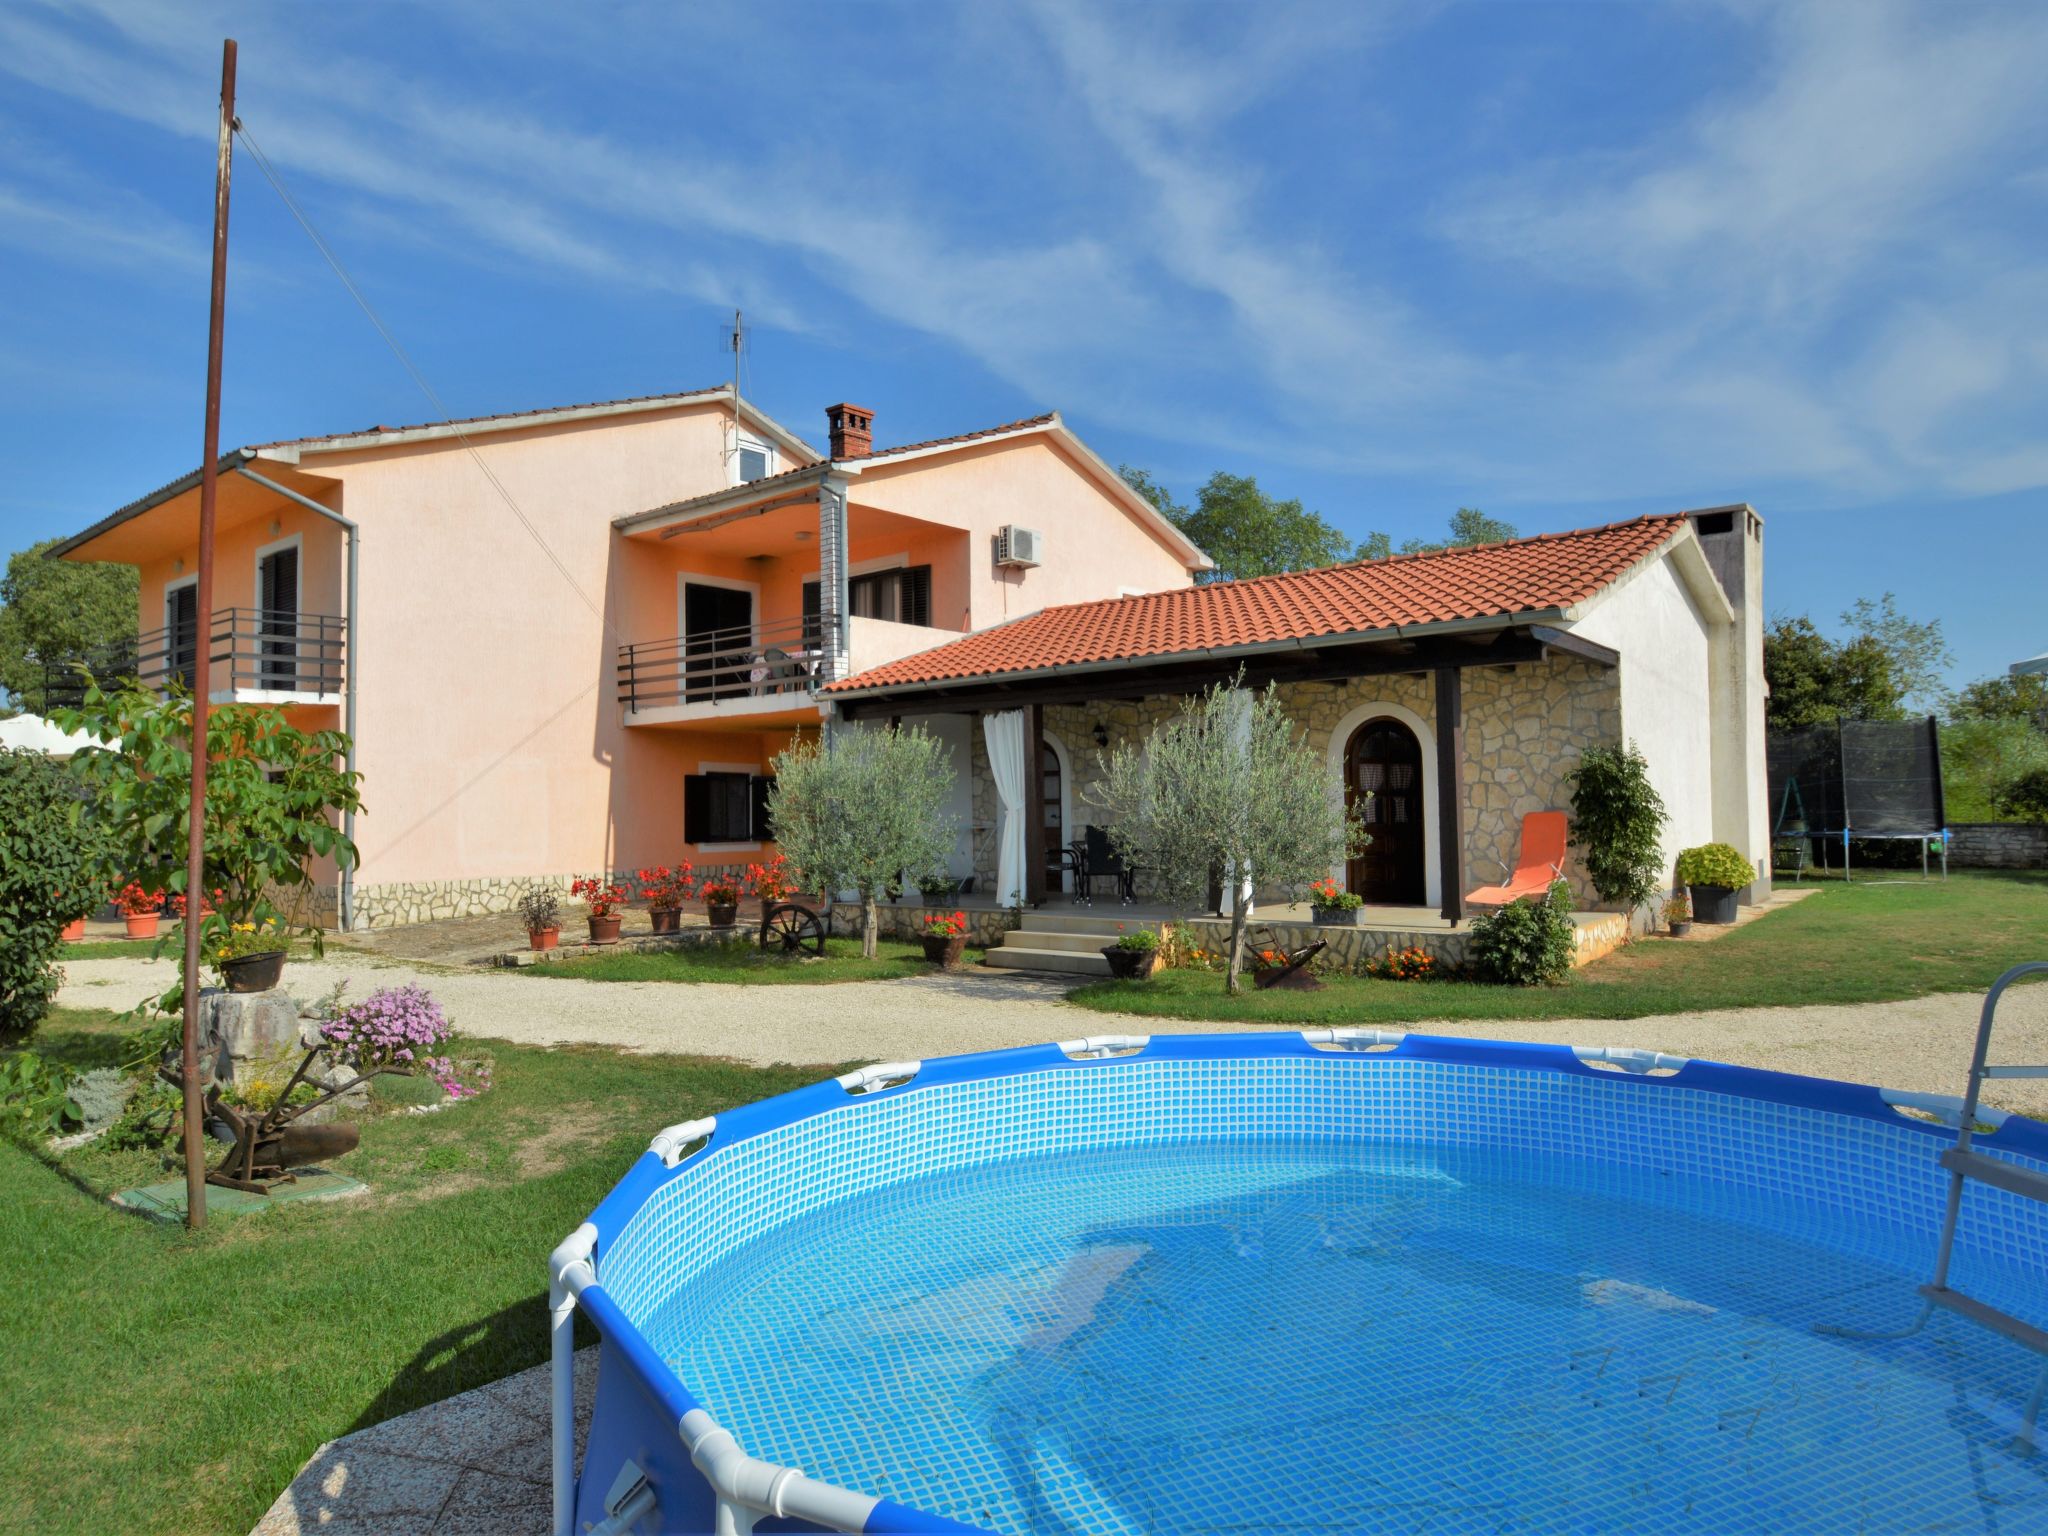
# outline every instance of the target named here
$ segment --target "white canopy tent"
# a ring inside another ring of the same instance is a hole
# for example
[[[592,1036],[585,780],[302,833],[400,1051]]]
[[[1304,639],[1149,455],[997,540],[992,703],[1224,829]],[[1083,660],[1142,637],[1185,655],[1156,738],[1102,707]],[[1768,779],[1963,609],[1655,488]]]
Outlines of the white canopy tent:
[[[56,757],[67,757],[84,748],[95,744],[93,737],[82,732],[68,733],[42,716],[24,713],[0,721],[0,746],[12,750],[33,751]]]

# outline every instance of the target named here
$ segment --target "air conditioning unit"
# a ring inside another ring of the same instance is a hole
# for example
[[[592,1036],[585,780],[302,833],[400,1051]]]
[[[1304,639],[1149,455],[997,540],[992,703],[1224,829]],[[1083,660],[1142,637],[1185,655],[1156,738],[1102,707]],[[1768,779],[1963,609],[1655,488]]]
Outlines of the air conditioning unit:
[[[1006,525],[997,532],[995,543],[995,562],[998,566],[1013,567],[1035,567],[1043,562],[1043,535],[1039,531],[1014,525]]]

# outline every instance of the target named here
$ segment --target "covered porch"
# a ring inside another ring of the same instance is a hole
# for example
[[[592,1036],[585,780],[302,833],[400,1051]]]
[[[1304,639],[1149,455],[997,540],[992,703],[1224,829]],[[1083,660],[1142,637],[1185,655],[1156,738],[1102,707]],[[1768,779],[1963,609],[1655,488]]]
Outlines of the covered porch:
[[[1518,855],[1521,816],[1566,804],[1565,776],[1585,746],[1619,739],[1616,653],[1555,625],[1487,622],[1414,635],[1346,636],[1326,643],[1145,659],[1109,665],[852,692],[835,699],[841,720],[924,724],[953,748],[965,836],[953,873],[972,877],[971,899],[1044,911],[1079,896],[1077,874],[1107,843],[1094,793],[1108,753],[1120,745],[1139,747],[1197,691],[1240,679],[1247,688],[1274,685],[1306,743],[1328,763],[1330,795],[1359,809],[1373,840],[1363,854],[1329,873],[1364,902],[1374,933],[1457,934],[1467,921],[1466,892],[1497,881]],[[1274,904],[1278,894],[1253,892],[1256,920],[1307,918]],[[1091,879],[1096,913],[1117,910],[1118,881]],[[1138,911],[1157,899],[1140,868],[1130,880]],[[1583,910],[1596,907],[1591,892],[1568,864]],[[1227,890],[1216,911],[1230,911]]]

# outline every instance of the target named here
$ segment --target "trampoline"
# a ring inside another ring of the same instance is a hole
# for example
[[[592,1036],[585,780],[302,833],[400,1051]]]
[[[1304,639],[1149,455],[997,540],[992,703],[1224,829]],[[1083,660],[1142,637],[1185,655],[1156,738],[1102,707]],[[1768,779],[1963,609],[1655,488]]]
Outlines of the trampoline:
[[[1818,849],[1822,868],[1831,871],[1838,852],[1843,878],[1852,878],[1851,842],[1916,841],[1920,846],[1922,879],[1930,877],[1929,852],[1937,849],[1943,878],[1947,873],[1947,835],[1936,718],[1929,716],[1922,720],[1887,722],[1849,720],[1769,732],[1765,747],[1774,844],[1795,844],[1799,859],[1797,872],[1803,876],[1807,847]]]

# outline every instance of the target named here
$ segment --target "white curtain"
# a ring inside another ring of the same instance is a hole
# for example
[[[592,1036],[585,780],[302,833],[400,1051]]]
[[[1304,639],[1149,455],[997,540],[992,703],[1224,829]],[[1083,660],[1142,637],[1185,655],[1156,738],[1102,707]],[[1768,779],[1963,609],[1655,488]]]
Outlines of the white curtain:
[[[998,863],[995,889],[999,900],[1008,905],[1022,904],[1026,877],[1025,774],[1025,713],[1020,709],[984,715],[983,724],[992,777],[1000,806],[997,841]]]

